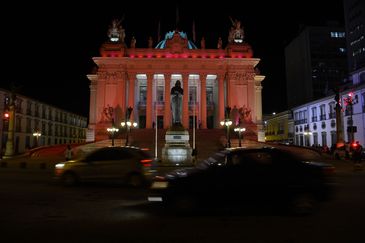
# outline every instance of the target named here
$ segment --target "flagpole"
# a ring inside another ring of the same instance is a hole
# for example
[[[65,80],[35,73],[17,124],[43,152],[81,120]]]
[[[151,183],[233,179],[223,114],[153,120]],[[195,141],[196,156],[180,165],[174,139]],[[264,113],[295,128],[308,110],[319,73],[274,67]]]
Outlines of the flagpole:
[[[195,122],[196,124],[195,119],[195,112],[196,98],[196,94],[195,92],[193,99],[194,97],[193,110],[193,149],[195,149],[195,125],[196,127]],[[194,78],[194,87],[195,85],[195,76]]]
[[[159,158],[158,157],[158,148],[157,150],[158,144],[157,144],[158,142],[158,138],[157,140],[158,133],[157,126],[158,128],[157,119],[157,99],[158,101],[157,95],[157,91],[158,79],[157,77],[155,88],[155,159]]]
[[[196,43],[196,39],[195,24],[195,20],[193,20],[192,29],[192,36],[194,44]]]

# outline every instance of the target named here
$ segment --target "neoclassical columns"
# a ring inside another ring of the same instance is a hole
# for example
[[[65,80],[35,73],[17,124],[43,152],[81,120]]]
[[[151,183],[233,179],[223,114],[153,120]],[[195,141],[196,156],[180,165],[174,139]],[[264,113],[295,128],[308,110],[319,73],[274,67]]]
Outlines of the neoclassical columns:
[[[89,115],[89,125],[95,125],[97,121],[96,119],[97,97],[97,76],[95,75],[89,75],[87,76],[91,82],[90,87],[89,85],[90,91],[90,98]]]
[[[136,114],[137,110],[138,107],[135,107],[135,102],[134,104],[135,98],[135,87],[136,73],[128,72],[128,82],[129,80],[128,87],[128,107],[132,107],[134,109],[134,113],[133,111],[131,116],[130,119],[130,120],[134,121],[134,116],[133,114]],[[125,112],[127,111],[125,110],[124,110]]]
[[[219,124],[219,122],[225,119],[225,114],[224,101],[224,80],[225,74],[219,74],[217,75],[218,83],[218,120],[216,124]]]
[[[171,82],[171,73],[167,73],[164,75],[165,85],[165,91],[164,89],[165,96],[164,115],[164,128],[169,128],[171,124],[171,108],[170,110],[171,105],[170,94],[171,90],[170,86]]]
[[[188,128],[189,126],[189,106],[188,102],[189,92],[188,80],[189,74],[187,73],[183,73],[182,75],[181,73],[183,84],[183,88],[184,92],[183,99],[183,105],[182,124],[185,128]]]
[[[147,73],[147,96],[146,113],[146,128],[152,128],[152,108],[153,110],[152,101],[152,96],[153,86],[152,84],[154,75],[152,74],[154,73]]]
[[[265,78],[265,76],[261,75],[257,75],[254,77],[255,83],[255,102],[256,118],[255,122],[259,124],[262,124],[262,88],[261,83]]]
[[[200,128],[206,129],[207,127],[207,114],[206,97],[206,84],[207,74],[203,73],[202,73],[198,76],[200,76],[201,89],[201,102],[200,100],[201,106],[201,123],[202,127]]]
[[[232,107],[231,106],[232,102],[231,101],[231,94],[232,94],[231,90],[232,76],[234,76],[230,73],[228,73],[226,81],[226,106]]]
[[[119,79],[117,80],[116,95],[117,101],[118,99],[117,103],[118,104],[113,104],[114,109],[116,108],[116,105],[119,104],[122,111],[126,111],[126,73],[122,72],[120,75]],[[116,118],[115,122],[120,122],[118,118],[119,116],[123,115],[118,112],[118,114],[115,114]]]

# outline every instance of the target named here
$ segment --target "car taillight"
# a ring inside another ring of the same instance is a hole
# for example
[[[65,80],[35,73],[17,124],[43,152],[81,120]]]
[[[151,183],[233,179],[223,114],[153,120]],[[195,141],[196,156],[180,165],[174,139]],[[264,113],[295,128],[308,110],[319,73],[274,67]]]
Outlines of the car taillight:
[[[140,160],[140,162],[143,166],[147,166],[147,167],[151,166],[151,164],[153,160],[151,159],[142,159],[144,160]]]

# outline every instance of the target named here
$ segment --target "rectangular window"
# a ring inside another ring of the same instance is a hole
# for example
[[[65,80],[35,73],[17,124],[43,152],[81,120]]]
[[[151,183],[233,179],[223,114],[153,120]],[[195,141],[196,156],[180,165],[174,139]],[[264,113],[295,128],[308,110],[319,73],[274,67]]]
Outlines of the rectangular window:
[[[164,100],[164,86],[158,86],[157,89],[157,101],[159,102],[163,102]]]
[[[197,98],[196,100],[197,94],[197,87],[195,86],[189,86],[189,103],[193,103],[192,104],[197,102]]]
[[[321,133],[322,137],[322,146],[327,146],[327,133],[325,132],[323,132]]]
[[[147,96],[147,86],[140,86],[139,102],[143,104],[146,104]]]
[[[337,136],[336,131],[331,131],[331,145],[335,145],[337,142]]]
[[[15,127],[16,132],[22,132],[21,129],[21,122],[22,120],[20,116],[16,116],[16,129]]]
[[[26,120],[26,131],[27,133],[31,133],[32,132],[31,129],[31,120],[32,119],[28,118]]]
[[[320,119],[321,121],[326,119],[326,115],[325,106],[324,104],[320,106]]]
[[[209,86],[207,86],[206,89],[206,99],[207,105],[212,104],[214,103],[213,94],[213,87]]]
[[[316,122],[317,120],[317,107],[312,107],[312,122]]]
[[[318,145],[318,133],[313,133],[313,141],[314,145]]]

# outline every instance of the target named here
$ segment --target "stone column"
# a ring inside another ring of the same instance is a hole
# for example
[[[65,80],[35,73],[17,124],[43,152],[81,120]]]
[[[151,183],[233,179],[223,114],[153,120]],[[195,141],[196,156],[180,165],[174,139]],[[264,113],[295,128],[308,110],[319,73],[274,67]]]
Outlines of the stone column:
[[[95,75],[87,75],[88,78],[91,82],[90,86],[89,84],[90,92],[90,97],[89,116],[89,128],[92,127],[93,129],[96,123],[96,119],[97,101],[97,76]]]
[[[119,102],[116,104],[120,106],[121,112],[116,110],[113,112],[115,112],[114,117],[115,115],[115,122],[116,124],[120,124],[121,120],[124,120],[123,114],[125,114],[126,110],[126,76],[125,72],[120,72],[119,75],[117,82],[117,86],[116,95],[118,101]],[[114,109],[116,108],[114,104]]]
[[[226,82],[226,87],[227,91],[226,98],[226,106],[232,107],[231,106],[231,86],[232,80],[231,82],[233,75],[233,73],[229,73],[226,77],[227,77]]]
[[[135,107],[135,102],[134,104],[135,98],[135,85],[136,73],[130,73],[132,72],[128,73],[128,82],[129,80],[128,87],[128,107],[132,107],[133,109],[132,116],[131,114],[130,120],[133,121],[135,120],[134,117],[135,114],[137,114],[138,108],[139,107]]]
[[[183,98],[183,105],[182,124],[187,130],[189,127],[189,107],[188,102],[189,92],[188,79],[189,75],[187,73],[183,73],[182,75],[183,87],[183,93],[184,91]]]
[[[264,81],[265,76],[260,75],[256,75],[254,79],[255,81],[255,107],[254,105],[255,115],[256,121],[253,122],[257,122],[255,123],[260,124],[262,123],[262,88],[261,83],[263,79]]]
[[[225,114],[224,101],[224,79],[225,75],[223,74],[219,74],[218,77],[218,119],[219,119],[216,124],[219,124],[219,122],[225,119],[224,112]]]
[[[204,73],[202,73],[199,75],[200,79],[201,89],[200,87],[201,93],[201,101],[200,99],[201,107],[201,124],[203,129],[206,129],[207,127],[207,115],[206,98],[206,81],[207,75]]]
[[[148,73],[147,76],[147,96],[146,113],[146,128],[152,128],[152,121],[153,123],[152,116],[152,112],[153,106],[152,102],[153,86],[152,84],[154,75],[152,73]]]
[[[164,77],[165,83],[165,95],[164,100],[165,98],[164,107],[164,128],[166,129],[170,127],[171,125],[171,96],[170,98],[171,88],[170,86],[171,82],[171,73],[166,73]]]

